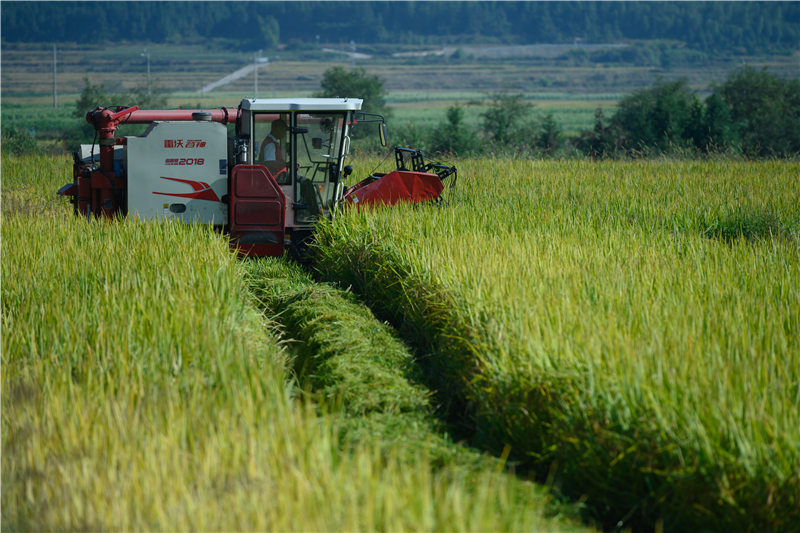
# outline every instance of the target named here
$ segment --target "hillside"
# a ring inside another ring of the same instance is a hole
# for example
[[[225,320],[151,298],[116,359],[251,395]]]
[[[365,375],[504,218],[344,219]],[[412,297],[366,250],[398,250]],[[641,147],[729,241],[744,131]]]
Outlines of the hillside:
[[[243,2],[3,2],[3,42],[71,42],[85,44],[124,40],[144,40],[160,43],[226,41],[231,48],[256,50],[301,43],[347,43],[440,44],[458,42],[517,44],[544,43],[596,43],[648,39],[663,39],[683,42],[689,48],[711,54],[727,51],[742,53],[773,53],[795,49],[800,38],[800,5],[790,2],[467,2]]]

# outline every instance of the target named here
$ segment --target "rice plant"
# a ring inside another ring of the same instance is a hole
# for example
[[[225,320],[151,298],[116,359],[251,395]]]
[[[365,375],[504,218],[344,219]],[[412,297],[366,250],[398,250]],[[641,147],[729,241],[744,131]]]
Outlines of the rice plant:
[[[260,312],[246,284],[245,265],[232,254],[224,236],[199,226],[119,220],[88,220],[74,216],[67,204],[53,193],[71,175],[69,158],[2,158],[2,222],[2,529],[7,530],[446,530],[581,529],[565,518],[554,517],[541,490],[490,469],[472,470],[434,463],[425,451],[411,455],[367,432],[342,448],[343,417],[334,409],[305,400],[289,371],[289,354],[274,334],[275,322]]]
[[[584,499],[591,513],[607,527],[734,530],[789,530],[800,521],[800,301],[800,192],[797,163],[728,161],[543,162],[522,160],[460,160],[461,181],[442,206],[399,206],[389,209],[348,212],[321,228],[316,256],[319,274],[361,293],[378,315],[396,324],[425,355],[430,384],[453,417],[472,427],[473,441],[497,452],[510,445],[513,457],[575,498]]]

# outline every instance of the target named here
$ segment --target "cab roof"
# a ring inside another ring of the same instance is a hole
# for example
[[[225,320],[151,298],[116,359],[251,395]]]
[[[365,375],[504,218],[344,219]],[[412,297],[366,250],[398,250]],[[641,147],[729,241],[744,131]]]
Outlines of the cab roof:
[[[252,111],[270,111],[274,112],[297,111],[360,111],[363,100],[355,98],[275,98],[273,99],[244,99],[241,103],[241,108]]]

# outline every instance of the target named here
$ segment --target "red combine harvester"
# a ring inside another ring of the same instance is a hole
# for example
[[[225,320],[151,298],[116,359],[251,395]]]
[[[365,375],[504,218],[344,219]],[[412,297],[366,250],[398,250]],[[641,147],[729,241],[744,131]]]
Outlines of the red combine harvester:
[[[332,217],[340,204],[391,205],[400,202],[420,202],[439,201],[445,178],[452,176],[452,186],[456,179],[456,167],[425,163],[419,150],[395,148],[397,169],[387,174],[374,174],[348,189],[343,182],[353,169],[344,163],[350,147],[350,128],[357,123],[378,123],[381,142],[386,147],[386,128],[383,116],[360,112],[362,100],[349,98],[304,98],[300,99],[244,99],[236,110],[222,108],[211,111],[195,110],[141,110],[136,107],[99,107],[87,113],[86,120],[95,127],[99,154],[95,152],[95,144],[85,145],[74,156],[73,181],[60,189],[59,194],[71,197],[76,214],[89,217],[136,216],[144,220],[176,219],[189,223],[209,224],[230,233],[231,243],[244,256],[282,256],[286,248],[299,257],[319,217]],[[141,136],[116,137],[116,129],[123,124],[150,124]],[[229,135],[228,124],[235,126],[233,135]]]

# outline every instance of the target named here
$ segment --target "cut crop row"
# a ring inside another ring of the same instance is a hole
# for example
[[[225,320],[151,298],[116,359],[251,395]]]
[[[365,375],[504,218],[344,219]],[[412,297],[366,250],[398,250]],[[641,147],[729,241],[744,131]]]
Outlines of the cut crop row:
[[[369,310],[350,293],[327,284],[315,282],[297,266],[280,260],[264,259],[247,263],[249,286],[266,313],[275,320],[283,341],[293,354],[293,369],[303,389],[328,416],[340,417],[339,436],[345,454],[358,442],[375,442],[385,455],[399,457],[406,464],[428,463],[448,476],[455,474],[462,476],[465,486],[489,486],[507,501],[508,509],[493,526],[503,530],[525,530],[531,527],[529,520],[547,507],[551,513],[566,510],[572,515],[574,509],[552,504],[541,488],[503,472],[502,462],[455,443],[444,431],[431,406],[429,390],[419,382],[420,371],[409,350],[394,334],[392,328],[376,319]],[[558,529],[580,527],[554,518],[545,527]]]

